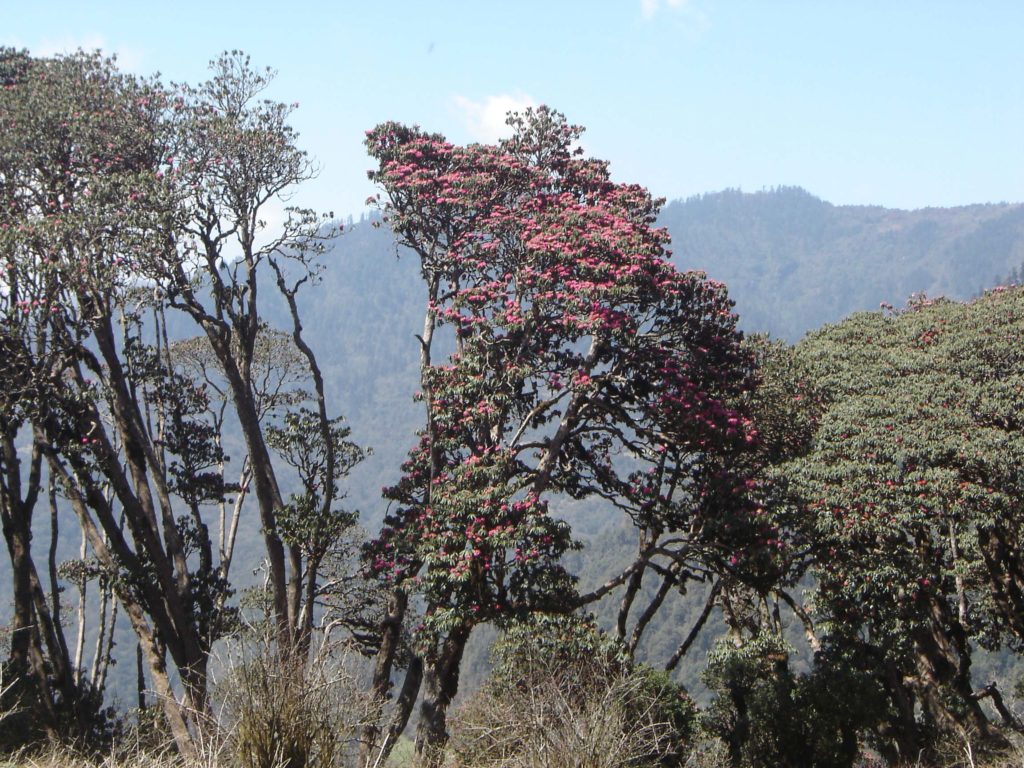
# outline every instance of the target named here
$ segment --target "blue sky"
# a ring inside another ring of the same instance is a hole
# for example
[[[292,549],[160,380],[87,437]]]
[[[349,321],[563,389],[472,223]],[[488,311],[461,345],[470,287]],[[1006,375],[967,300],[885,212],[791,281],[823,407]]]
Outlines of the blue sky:
[[[171,3],[0,0],[0,42],[45,54],[85,47],[117,53],[124,68],[144,75],[160,71],[167,80],[201,81],[208,61],[223,49],[240,48],[279,72],[270,96],[301,105],[293,117],[303,145],[321,164],[320,178],[306,185],[295,202],[340,214],[358,214],[372,189],[364,176],[369,164],[361,144],[364,131],[386,118],[414,122],[460,142],[495,139],[506,108],[547,103],[588,128],[583,143],[589,153],[610,160],[615,179],[640,183],[669,199],[732,187],[752,191],[781,184],[798,185],[831,202],[908,208],[1024,200],[1024,3],[893,0],[747,0],[575,0],[292,2],[230,2],[181,0]]]

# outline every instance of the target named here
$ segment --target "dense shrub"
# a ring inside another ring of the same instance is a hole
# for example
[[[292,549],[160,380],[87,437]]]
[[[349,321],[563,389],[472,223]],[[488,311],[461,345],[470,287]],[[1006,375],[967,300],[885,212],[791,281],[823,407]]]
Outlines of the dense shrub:
[[[450,753],[457,766],[549,766],[553,768],[614,768],[629,766],[672,766],[684,764],[695,720],[695,708],[689,697],[664,674],[631,662],[618,645],[585,619],[548,616],[510,629],[494,648],[495,670],[479,691],[459,709],[453,723]]]
[[[828,650],[817,653],[813,671],[806,675],[795,675],[790,665],[790,649],[780,636],[764,633],[738,646],[727,640],[720,641],[709,655],[704,681],[717,696],[699,719],[705,733],[725,743],[730,764],[736,768],[836,768],[855,765],[861,754],[861,737],[880,722],[886,702],[884,693],[870,676],[857,672],[855,667],[831,658]]]

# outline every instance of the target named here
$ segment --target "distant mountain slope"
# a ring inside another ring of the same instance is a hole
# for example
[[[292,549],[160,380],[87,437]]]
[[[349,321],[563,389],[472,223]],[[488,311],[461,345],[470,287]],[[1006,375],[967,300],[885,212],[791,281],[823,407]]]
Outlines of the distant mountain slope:
[[[854,311],[877,308],[882,300],[900,306],[913,291],[966,298],[990,286],[1024,261],[1024,204],[979,205],[902,211],[873,206],[833,206],[798,188],[783,188],[752,194],[735,191],[712,193],[666,205],[659,221],[672,235],[676,263],[681,267],[702,269],[728,286],[746,330],[766,330],[793,342],[811,328],[839,320]]]
[[[419,387],[419,345],[415,335],[422,332],[426,290],[420,278],[418,259],[409,252],[400,257],[392,234],[386,227],[374,228],[366,220],[348,229],[324,258],[323,282],[306,292],[301,310],[306,338],[317,354],[324,377],[330,406],[348,419],[355,442],[374,451],[355,471],[348,485],[351,507],[361,509],[364,525],[373,530],[383,516],[380,487],[397,482],[406,451],[412,446],[422,419],[422,406],[412,400]],[[270,318],[272,324],[289,327],[284,307],[278,305]]]

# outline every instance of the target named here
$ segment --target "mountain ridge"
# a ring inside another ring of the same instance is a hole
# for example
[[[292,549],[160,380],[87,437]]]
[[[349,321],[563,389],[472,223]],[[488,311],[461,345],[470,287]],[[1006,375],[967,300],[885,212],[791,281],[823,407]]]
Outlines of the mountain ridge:
[[[667,203],[658,222],[671,233],[677,265],[701,269],[728,286],[746,331],[766,331],[792,342],[811,329],[839,320],[852,312],[877,308],[882,302],[900,305],[913,293],[940,294],[963,299],[976,294],[1024,261],[1024,203],[979,204],[949,208],[925,208],[907,211],[876,206],[833,205],[801,189],[787,187],[753,194],[730,190]]]

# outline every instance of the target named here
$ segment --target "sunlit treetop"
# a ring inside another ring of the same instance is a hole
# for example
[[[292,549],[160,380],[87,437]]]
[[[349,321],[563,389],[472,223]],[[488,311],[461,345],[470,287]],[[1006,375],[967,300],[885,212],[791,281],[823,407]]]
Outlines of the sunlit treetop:
[[[545,107],[509,119],[515,135],[497,145],[454,145],[438,135],[388,122],[368,133],[367,146],[380,166],[369,175],[384,189],[383,214],[401,241],[417,254],[428,290],[427,334],[441,333],[453,351],[442,363],[428,356],[422,395],[428,407],[428,429],[407,463],[402,481],[387,493],[394,503],[372,557],[374,568],[400,582],[411,580],[450,612],[487,618],[552,598],[548,587],[570,588],[556,561],[572,543],[566,525],[548,515],[546,491],[603,498],[647,525],[674,530],[702,514],[721,532],[720,512],[749,517],[745,483],[712,457],[750,450],[759,440],[751,420],[733,404],[751,385],[752,359],[743,347],[725,287],[696,272],[680,272],[668,261],[668,233],[653,226],[659,205],[642,186],[612,183],[605,162],[584,158],[576,143],[582,131]],[[724,561],[734,554],[722,548],[715,556]]]

